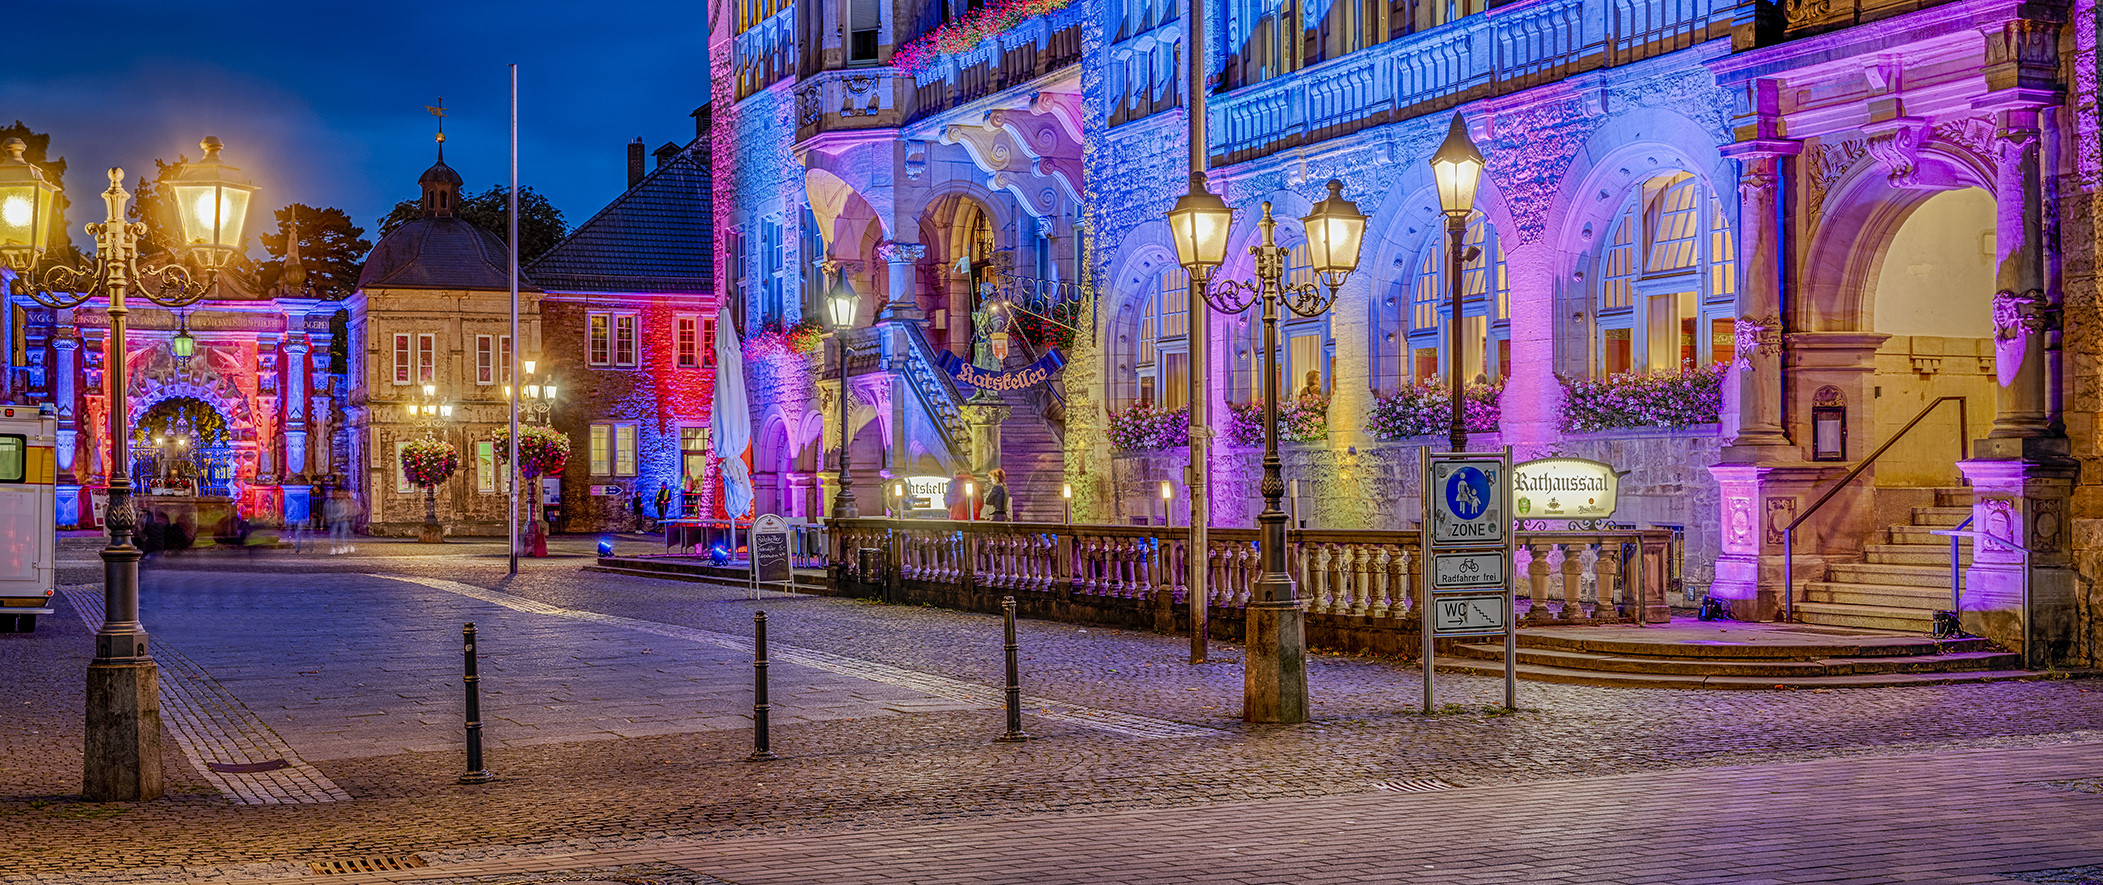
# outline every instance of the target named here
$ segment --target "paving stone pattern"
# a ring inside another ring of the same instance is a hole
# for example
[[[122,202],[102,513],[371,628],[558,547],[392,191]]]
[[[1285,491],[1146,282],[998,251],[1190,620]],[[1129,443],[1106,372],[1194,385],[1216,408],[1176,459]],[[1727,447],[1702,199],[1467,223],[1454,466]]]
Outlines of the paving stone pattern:
[[[165,761],[172,798],[133,806],[79,802],[80,690],[91,637],[72,616],[45,619],[37,634],[0,636],[0,709],[11,713],[0,731],[0,817],[12,835],[0,845],[0,882],[117,882],[310,877],[308,861],[417,854],[426,869],[330,878],[342,882],[570,875],[655,863],[728,882],[1169,881],[1992,882],[2103,863],[2103,797],[2072,786],[2103,769],[2103,684],[2083,680],[1810,692],[1709,692],[1521,684],[1521,713],[1494,715],[1501,680],[1441,674],[1441,716],[1413,712],[1421,686],[1407,662],[1312,655],[1315,722],[1291,728],[1240,723],[1239,647],[1216,645],[1213,663],[1190,666],[1182,638],[1025,620],[1020,626],[1032,742],[1002,745],[999,705],[924,690],[953,682],[998,691],[1001,636],[996,616],[809,597],[749,600],[741,589],[581,572],[587,557],[530,562],[507,578],[501,551],[460,544],[454,558],[366,543],[355,557],[264,555],[251,565],[203,555],[151,563],[142,603],[156,641],[188,658],[351,799],[311,805],[234,803],[179,751]],[[772,646],[843,663],[834,669],[780,662],[782,686],[811,685],[816,715],[776,722],[773,763],[747,764],[750,658],[739,646],[757,606],[769,611]],[[494,785],[459,786],[459,624],[482,626]],[[1186,727],[1197,736],[1142,739],[1056,712],[1060,704]],[[393,576],[457,583],[508,605],[369,574],[382,567]]]

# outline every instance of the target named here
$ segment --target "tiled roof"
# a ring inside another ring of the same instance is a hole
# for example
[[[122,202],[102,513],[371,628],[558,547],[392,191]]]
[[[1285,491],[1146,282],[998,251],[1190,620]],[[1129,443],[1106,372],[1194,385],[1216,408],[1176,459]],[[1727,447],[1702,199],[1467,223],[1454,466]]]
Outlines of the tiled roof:
[[[407,222],[383,237],[367,259],[359,279],[359,289],[390,288],[423,289],[508,290],[510,286],[508,246],[494,234],[457,217],[426,217]],[[539,291],[522,271],[520,281],[521,290]]]
[[[710,292],[713,285],[712,194],[707,145],[697,139],[575,230],[570,236],[532,263],[527,271],[543,288],[562,292]]]

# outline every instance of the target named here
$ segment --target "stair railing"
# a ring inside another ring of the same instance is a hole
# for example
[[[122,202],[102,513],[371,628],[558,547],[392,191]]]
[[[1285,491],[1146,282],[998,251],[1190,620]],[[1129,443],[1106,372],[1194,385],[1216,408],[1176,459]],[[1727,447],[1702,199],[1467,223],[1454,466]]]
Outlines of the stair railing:
[[[1903,438],[1941,405],[1946,402],[1956,402],[1958,417],[1958,442],[1961,461],[1969,458],[1968,422],[1966,396],[1943,396],[1928,404],[1903,427],[1885,441],[1834,484],[1808,508],[1799,514],[1782,531],[1784,595],[1783,621],[1795,622],[1793,610],[1793,536],[1796,529],[1813,516],[1827,503],[1877,461],[1886,451]]]
[[[1948,537],[1950,548],[1950,566],[1951,612],[1961,611],[1961,551],[1960,547],[1962,540],[1977,535],[1969,529],[1975,517],[1968,516],[1953,529],[1931,532],[1934,534]]]

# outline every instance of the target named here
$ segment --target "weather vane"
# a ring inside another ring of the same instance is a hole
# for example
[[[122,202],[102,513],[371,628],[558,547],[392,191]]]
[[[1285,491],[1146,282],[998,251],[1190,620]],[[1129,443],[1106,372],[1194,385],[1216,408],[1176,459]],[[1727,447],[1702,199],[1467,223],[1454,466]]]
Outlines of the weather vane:
[[[446,140],[443,130],[443,120],[446,115],[442,97],[439,97],[437,106],[426,106],[426,111],[439,118],[436,141],[441,144]]]

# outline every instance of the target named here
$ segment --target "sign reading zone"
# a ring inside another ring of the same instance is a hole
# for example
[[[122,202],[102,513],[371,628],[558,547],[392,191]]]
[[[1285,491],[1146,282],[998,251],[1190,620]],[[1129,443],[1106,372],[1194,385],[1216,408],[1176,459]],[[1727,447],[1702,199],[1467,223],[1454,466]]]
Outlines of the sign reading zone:
[[[1504,507],[1510,476],[1501,459],[1435,460],[1431,465],[1427,497],[1431,503],[1429,539],[1434,546],[1500,546],[1505,543],[1510,521]]]

